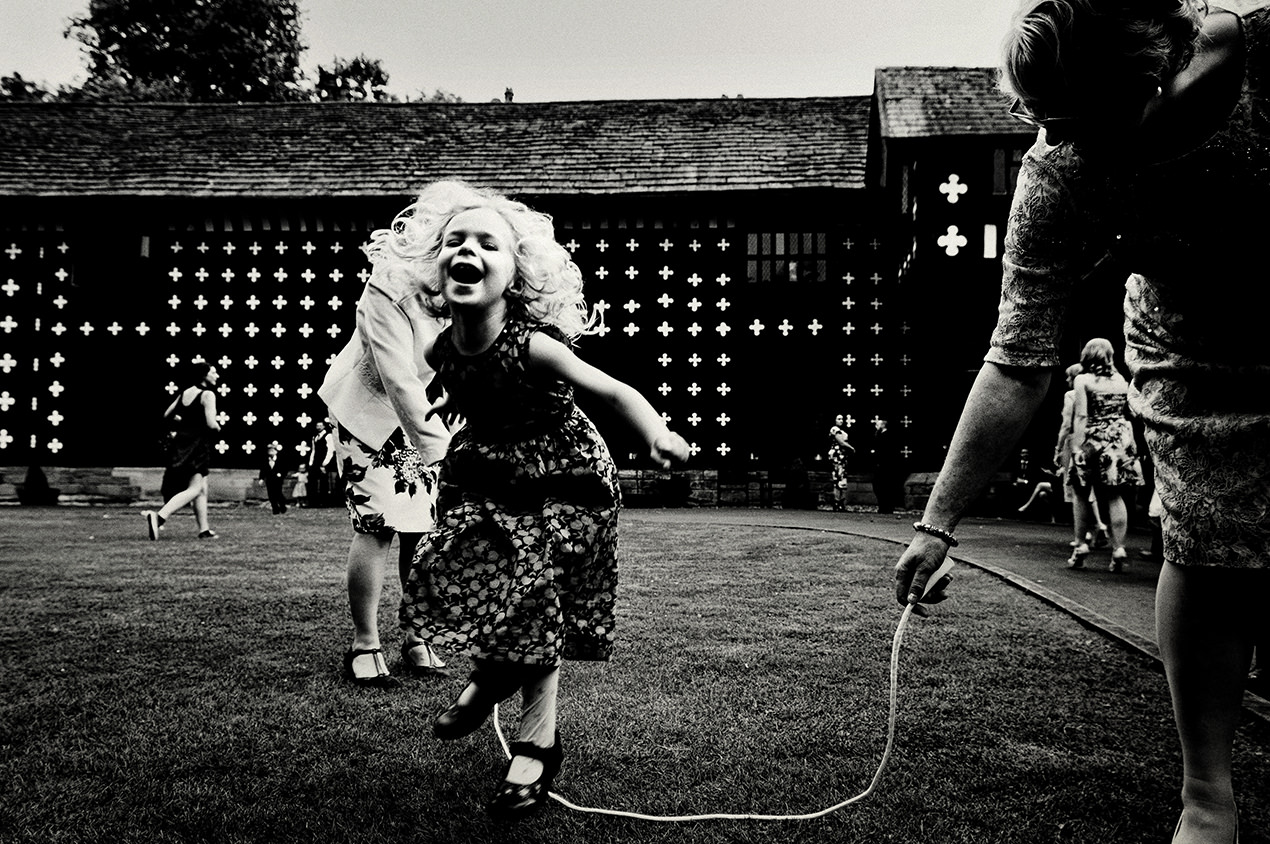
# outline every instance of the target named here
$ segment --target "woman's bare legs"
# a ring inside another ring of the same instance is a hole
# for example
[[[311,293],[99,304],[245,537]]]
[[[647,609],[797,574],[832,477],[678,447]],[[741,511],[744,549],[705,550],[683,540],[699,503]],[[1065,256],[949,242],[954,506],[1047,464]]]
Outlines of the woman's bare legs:
[[[1123,497],[1118,490],[1110,490],[1100,494],[1099,499],[1105,503],[1108,517],[1108,528],[1110,543],[1113,550],[1122,549],[1127,535],[1128,521],[1128,513],[1126,504]]]
[[[354,627],[353,650],[371,650],[380,648],[378,614],[384,580],[384,573],[393,534],[378,535],[355,532],[350,547],[347,564],[346,581],[350,610]],[[376,672],[372,655],[355,657],[354,668],[359,669],[358,676],[373,676]]]
[[[200,476],[202,480],[200,492],[191,503],[200,533],[210,531],[210,526],[208,516],[208,481],[206,476]]]
[[[201,495],[203,506],[203,513],[199,515],[197,504],[195,506],[195,513],[199,521],[200,530],[206,529],[206,497],[207,491],[206,476],[201,474],[192,475],[187,488],[173,495],[157,512],[160,520],[165,521],[184,506],[198,501]]]
[[[1270,574],[1263,570],[1238,570],[1178,565],[1166,562],[1161,570],[1156,599],[1157,634],[1168,681],[1183,756],[1182,819],[1175,841],[1187,844],[1228,844],[1233,841],[1237,822],[1232,777],[1233,744],[1240,716],[1245,679],[1249,668],[1257,624],[1264,625],[1255,602],[1270,583]]]
[[[1091,506],[1087,498],[1077,495],[1072,502],[1074,539],[1077,546],[1089,542],[1091,535],[1091,528],[1093,521]]]

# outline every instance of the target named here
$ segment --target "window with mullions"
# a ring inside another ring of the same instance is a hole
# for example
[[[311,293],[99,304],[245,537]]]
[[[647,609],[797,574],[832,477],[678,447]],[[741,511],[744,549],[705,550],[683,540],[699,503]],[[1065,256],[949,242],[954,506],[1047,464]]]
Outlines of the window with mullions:
[[[747,236],[747,278],[750,283],[777,282],[825,282],[827,278],[827,234],[823,232],[753,233]]]
[[[998,148],[994,150],[994,165],[993,194],[998,195],[1013,195],[1025,150],[1017,148]]]

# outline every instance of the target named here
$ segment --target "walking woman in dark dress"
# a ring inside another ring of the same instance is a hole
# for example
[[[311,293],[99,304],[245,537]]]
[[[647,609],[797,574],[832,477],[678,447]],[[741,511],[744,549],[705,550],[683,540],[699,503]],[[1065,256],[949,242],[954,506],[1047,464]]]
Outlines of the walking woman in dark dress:
[[[189,377],[190,385],[181,391],[164,412],[164,418],[172,424],[172,434],[169,440],[169,457],[160,492],[165,502],[158,511],[143,510],[149,538],[157,541],[161,528],[172,514],[188,504],[195,513],[200,538],[214,538],[218,535],[210,528],[208,518],[207,479],[210,468],[210,435],[220,431],[221,426],[217,419],[216,396],[213,389],[219,381],[219,373],[215,365],[197,358],[190,364]]]

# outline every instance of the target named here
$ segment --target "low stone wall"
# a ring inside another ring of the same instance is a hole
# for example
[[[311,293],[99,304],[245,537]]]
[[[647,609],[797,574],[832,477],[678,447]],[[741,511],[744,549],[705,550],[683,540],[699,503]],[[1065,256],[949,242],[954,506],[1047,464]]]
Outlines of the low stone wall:
[[[650,469],[626,469],[618,474],[627,507],[726,507],[804,509],[829,508],[833,500],[829,471],[773,471],[701,470],[661,471]],[[43,467],[50,490],[57,490],[57,504],[122,504],[153,505],[159,503],[163,469],[159,467],[73,468]],[[209,499],[219,504],[259,504],[268,498],[255,470],[213,468],[209,476]],[[0,504],[19,504],[29,469],[25,467],[0,467]],[[906,484],[905,509],[920,510],[926,505],[936,473],[911,473]],[[866,507],[876,505],[869,474],[850,475],[847,504]],[[291,481],[283,491],[290,497]]]
[[[72,468],[60,467],[41,467],[50,492],[55,492],[57,504],[159,504],[163,471],[161,467]],[[209,500],[216,503],[254,503],[268,499],[257,471],[213,468],[209,475]],[[0,504],[24,504],[29,471],[27,467],[0,467]]]

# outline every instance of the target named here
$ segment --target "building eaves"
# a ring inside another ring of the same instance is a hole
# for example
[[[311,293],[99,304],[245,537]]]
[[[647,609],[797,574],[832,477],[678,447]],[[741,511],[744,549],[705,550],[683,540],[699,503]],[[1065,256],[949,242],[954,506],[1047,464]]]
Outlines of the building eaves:
[[[1008,114],[1009,98],[999,89],[996,68],[933,67],[889,67],[876,69],[874,95],[877,102],[880,132],[884,139],[904,139],[961,136],[1035,136],[1036,130],[1017,121]]]
[[[460,178],[515,194],[601,194],[757,190],[775,188],[863,188],[867,141],[868,97],[825,98],[608,101],[597,102],[445,104],[0,104],[0,196],[245,196],[280,197],[401,195],[438,178]]]

